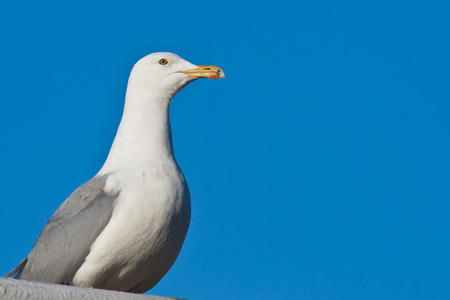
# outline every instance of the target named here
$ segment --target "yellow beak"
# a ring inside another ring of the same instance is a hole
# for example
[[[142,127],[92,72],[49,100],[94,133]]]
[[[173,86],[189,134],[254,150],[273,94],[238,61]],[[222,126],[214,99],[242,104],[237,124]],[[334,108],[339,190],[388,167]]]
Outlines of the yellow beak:
[[[189,76],[187,77],[203,78],[207,78],[214,79],[223,78],[226,76],[225,75],[221,68],[214,66],[198,66],[198,68],[185,71],[181,71]]]

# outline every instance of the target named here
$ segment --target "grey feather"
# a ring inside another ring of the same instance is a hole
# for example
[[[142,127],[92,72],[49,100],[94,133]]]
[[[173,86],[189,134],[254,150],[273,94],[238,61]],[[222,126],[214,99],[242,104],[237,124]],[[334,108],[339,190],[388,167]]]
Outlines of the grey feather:
[[[88,255],[91,245],[106,226],[110,220],[117,195],[111,196],[104,192],[105,183],[108,176],[104,175],[92,179],[75,190],[57,210],[45,225],[36,243],[27,258],[17,267],[5,276],[9,277],[18,272],[15,278],[54,283],[69,283]]]
[[[15,275],[17,273],[22,271],[24,267],[27,262],[27,258],[25,258],[21,263],[12,270],[11,271],[4,275],[4,277],[11,277]]]

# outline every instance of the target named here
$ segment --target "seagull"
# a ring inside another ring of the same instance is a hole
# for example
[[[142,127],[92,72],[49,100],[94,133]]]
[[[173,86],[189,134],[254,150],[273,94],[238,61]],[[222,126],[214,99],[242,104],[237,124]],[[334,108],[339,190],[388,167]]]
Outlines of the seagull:
[[[216,79],[225,77],[223,71],[215,66],[197,66],[172,53],[160,52],[148,55],[137,62],[131,72],[128,83],[123,116],[108,156],[102,168],[93,178],[79,187],[64,201],[45,225],[30,253],[17,267],[4,276],[19,279],[138,293],[142,293],[154,287],[173,265],[182,247],[190,224],[191,210],[190,192],[184,176],[174,157],[169,111],[173,96],[189,83],[200,78]]]

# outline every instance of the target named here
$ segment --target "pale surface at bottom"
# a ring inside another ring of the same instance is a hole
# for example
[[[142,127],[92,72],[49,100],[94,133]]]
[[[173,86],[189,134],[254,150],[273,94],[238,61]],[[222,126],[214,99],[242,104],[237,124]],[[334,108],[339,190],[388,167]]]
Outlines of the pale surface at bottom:
[[[55,299],[81,299],[86,300],[91,299],[134,300],[182,300],[177,298],[163,297],[128,293],[90,288],[83,288],[72,286],[20,280],[9,278],[0,278],[0,299],[10,300],[31,299],[29,300],[40,299],[46,299],[50,300]]]

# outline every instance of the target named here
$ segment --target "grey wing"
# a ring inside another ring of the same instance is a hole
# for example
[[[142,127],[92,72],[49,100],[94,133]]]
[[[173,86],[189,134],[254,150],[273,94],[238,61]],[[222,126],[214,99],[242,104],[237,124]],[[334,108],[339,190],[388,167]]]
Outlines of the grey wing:
[[[11,276],[18,272],[16,278],[36,281],[56,283],[69,283],[86,258],[92,244],[108,223],[111,217],[116,196],[107,195],[104,191],[105,180],[109,176],[95,177],[75,190],[63,204],[57,210],[44,227],[36,243],[27,258],[6,276]]]

